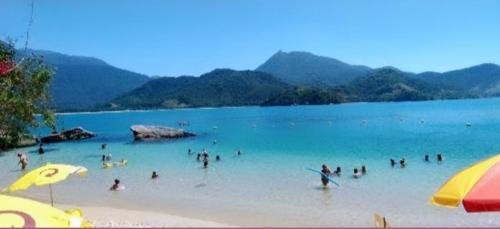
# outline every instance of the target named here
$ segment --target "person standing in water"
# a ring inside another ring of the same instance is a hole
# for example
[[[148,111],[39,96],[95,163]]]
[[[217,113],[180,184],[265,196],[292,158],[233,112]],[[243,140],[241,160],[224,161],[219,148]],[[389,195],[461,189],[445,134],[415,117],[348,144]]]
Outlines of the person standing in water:
[[[364,164],[361,168],[361,172],[364,176],[367,172],[367,171],[365,166]]]
[[[441,153],[438,153],[437,156],[437,160],[438,162],[442,162],[443,161],[443,157]]]
[[[405,158],[403,158],[400,160],[400,164],[401,168],[404,168],[406,166],[406,162]]]
[[[190,148],[188,150],[188,155],[192,155],[193,154]]]
[[[205,169],[208,168],[208,154],[207,156],[203,158],[203,166]]]
[[[325,164],[323,164],[322,167],[321,173],[322,171],[321,177],[321,181],[324,187],[325,186],[326,188],[327,184],[328,186],[329,180],[327,176],[330,176],[332,173],[328,166]]]
[[[362,175],[358,170],[357,168],[354,168],[353,173],[353,178],[358,178]]]
[[[221,159],[219,155],[216,155],[216,159],[215,157],[216,161],[220,161],[220,159]]]
[[[106,155],[103,154],[102,157],[102,162],[105,162],[106,160]]]
[[[101,143],[101,148],[102,150],[106,149],[107,145],[108,144],[103,143],[102,145]]]
[[[427,154],[425,154],[424,159],[425,162],[430,162],[429,157],[429,155]]]
[[[156,171],[153,171],[152,174],[151,179],[155,179],[159,177],[159,176]]]
[[[393,168],[394,167],[396,163],[394,159],[391,158],[390,160],[390,164]]]
[[[21,165],[21,169],[24,170],[25,170],[28,164],[28,160],[26,154],[24,153],[18,153],[17,155],[19,159],[18,166],[19,164]]]
[[[39,146],[38,151],[39,154],[41,155],[45,153],[44,148],[43,150],[43,145],[42,142]]]

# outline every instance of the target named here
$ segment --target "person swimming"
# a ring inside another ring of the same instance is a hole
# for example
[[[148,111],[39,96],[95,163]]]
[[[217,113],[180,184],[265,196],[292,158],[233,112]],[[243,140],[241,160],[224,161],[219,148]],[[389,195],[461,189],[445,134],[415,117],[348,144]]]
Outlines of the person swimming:
[[[363,175],[367,173],[367,171],[365,166],[364,164],[361,168],[361,172]]]
[[[123,186],[120,185],[120,181],[119,179],[115,179],[114,182],[114,183],[110,188],[109,190],[112,191],[118,191],[123,189]]]
[[[153,171],[152,174],[151,179],[155,179],[159,177],[159,176],[156,171]]]
[[[17,155],[19,159],[18,166],[19,164],[21,165],[21,169],[24,170],[25,170],[28,164],[28,160],[26,154],[22,153],[18,153]]]
[[[437,156],[437,160],[438,162],[442,162],[443,161],[443,157],[441,153],[438,153]]]
[[[219,155],[216,155],[216,159],[215,157],[216,161],[220,161],[220,159],[221,159]]]
[[[362,174],[359,172],[357,168],[354,168],[353,173],[353,178],[357,178],[361,177]]]
[[[334,171],[334,173],[335,175],[340,176],[341,174],[341,167],[339,166],[335,168],[337,169]]]
[[[429,155],[427,154],[425,154],[424,159],[424,161],[429,162],[430,162]]]
[[[394,159],[391,158],[390,160],[390,164],[393,168],[394,167],[396,163]]]
[[[103,143],[102,145],[101,143],[101,148],[102,150],[106,149],[107,145],[108,144]]]
[[[326,188],[327,184],[328,186],[329,180],[327,176],[330,176],[332,172],[331,171],[327,165],[325,164],[322,165],[322,170],[320,171],[324,174],[321,175],[321,181],[324,187],[325,186]]]
[[[43,148],[43,144],[40,144],[38,149],[38,153],[41,155],[45,153],[44,149]]]
[[[400,160],[400,164],[401,168],[404,168],[406,166],[406,162],[405,158],[403,158]]]

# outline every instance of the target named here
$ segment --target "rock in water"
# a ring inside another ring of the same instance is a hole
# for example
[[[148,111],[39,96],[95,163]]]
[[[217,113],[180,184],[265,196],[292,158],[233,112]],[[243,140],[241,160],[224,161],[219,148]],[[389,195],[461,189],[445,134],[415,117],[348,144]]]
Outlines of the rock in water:
[[[72,129],[63,131],[59,133],[52,134],[48,136],[44,137],[41,138],[41,142],[44,143],[51,143],[64,141],[75,140],[81,140],[91,138],[95,136],[96,135],[92,132],[86,130],[81,127],[77,127]]]
[[[195,136],[195,134],[185,131],[182,129],[177,129],[169,127],[158,126],[138,125],[134,125],[130,127],[130,128],[133,133],[135,140],[147,140],[151,139],[151,140],[167,138],[167,139],[172,138],[182,138],[186,137]]]

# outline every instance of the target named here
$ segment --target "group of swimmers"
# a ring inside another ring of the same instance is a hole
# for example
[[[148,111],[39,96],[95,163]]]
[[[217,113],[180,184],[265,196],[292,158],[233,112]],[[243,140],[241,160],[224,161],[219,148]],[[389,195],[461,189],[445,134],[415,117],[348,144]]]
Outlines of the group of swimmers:
[[[407,163],[405,158],[401,158],[399,162],[400,167],[402,168],[406,167]],[[439,162],[442,162],[444,160],[444,156],[443,158],[442,153],[438,153],[436,156],[436,160]],[[426,162],[430,162],[430,159],[429,154],[425,154],[424,157],[424,161]],[[396,161],[392,158],[390,160],[390,164],[393,168],[396,164]]]
[[[327,186],[329,182],[329,180],[327,176],[331,176],[334,175],[340,177],[341,175],[341,171],[342,171],[340,166],[336,167],[335,171],[332,172],[329,167],[325,164],[322,165],[321,173],[322,173],[321,177],[321,181],[324,186]],[[359,178],[367,173],[367,170],[365,165],[363,165],[362,164],[361,169],[355,168],[353,169],[353,173],[352,177],[357,179],[358,178]]]

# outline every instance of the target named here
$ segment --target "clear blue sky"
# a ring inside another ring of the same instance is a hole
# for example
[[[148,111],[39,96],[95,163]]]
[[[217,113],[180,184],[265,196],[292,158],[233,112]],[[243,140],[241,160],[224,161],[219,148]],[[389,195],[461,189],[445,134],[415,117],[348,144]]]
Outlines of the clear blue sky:
[[[36,0],[30,48],[51,50],[69,54],[98,57],[115,66],[151,75],[163,75],[200,74],[216,68],[253,69],[279,50],[288,51],[299,50],[336,58],[349,63],[360,64],[376,67],[391,65],[405,70],[417,72],[428,70],[442,71],[465,67],[485,62],[500,63],[500,0],[344,0],[149,0]],[[0,0],[0,38],[10,37],[18,40],[19,45],[23,45],[29,17],[30,0]]]

